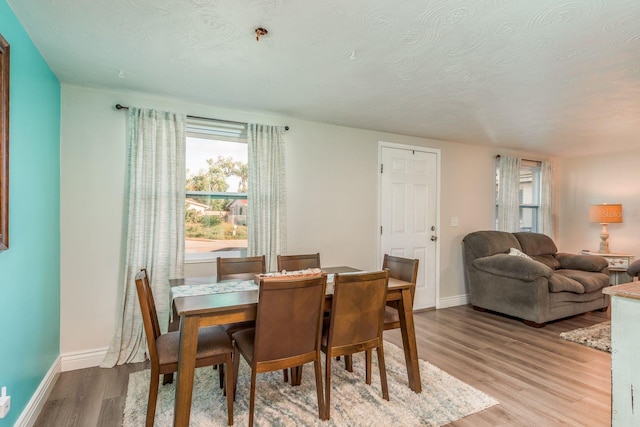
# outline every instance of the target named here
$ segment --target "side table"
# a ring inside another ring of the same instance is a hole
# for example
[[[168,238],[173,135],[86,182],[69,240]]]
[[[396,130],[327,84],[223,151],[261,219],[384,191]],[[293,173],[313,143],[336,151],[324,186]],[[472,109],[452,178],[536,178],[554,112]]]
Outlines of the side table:
[[[633,261],[635,257],[634,255],[619,253],[609,253],[605,254],[584,250],[580,254],[589,255],[596,255],[605,258],[609,262],[610,284],[615,285],[631,282],[631,278],[626,274],[626,270]]]

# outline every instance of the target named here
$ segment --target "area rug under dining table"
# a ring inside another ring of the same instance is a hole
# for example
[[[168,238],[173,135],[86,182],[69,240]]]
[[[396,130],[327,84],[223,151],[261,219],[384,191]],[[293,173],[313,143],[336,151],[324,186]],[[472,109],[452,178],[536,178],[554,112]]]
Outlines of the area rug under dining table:
[[[334,362],[332,366],[331,418],[327,423],[318,419],[314,376],[312,364],[305,367],[301,386],[293,387],[283,382],[282,371],[277,371],[258,375],[256,389],[255,426],[387,426],[391,425],[414,426],[441,426],[498,404],[497,400],[461,381],[423,360],[419,360],[422,382],[422,393],[415,393],[408,387],[403,352],[398,346],[386,341],[384,346],[390,401],[382,399],[376,358],[374,351],[371,386],[365,385],[364,370],[364,354],[354,355],[354,373],[347,372],[342,363]],[[227,425],[226,402],[219,385],[218,372],[209,367],[196,369],[190,424],[197,427]],[[130,374],[125,406],[123,426],[130,427],[145,425],[150,370],[145,370]],[[234,404],[234,425],[242,426],[248,423],[250,367],[242,359],[240,367],[236,400]],[[175,384],[160,386],[155,422],[156,426],[172,426]]]

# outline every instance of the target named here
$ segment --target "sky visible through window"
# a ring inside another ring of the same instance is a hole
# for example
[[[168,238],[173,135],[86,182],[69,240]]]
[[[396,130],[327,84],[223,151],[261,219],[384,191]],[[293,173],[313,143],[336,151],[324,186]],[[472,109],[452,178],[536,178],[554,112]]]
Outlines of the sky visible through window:
[[[225,141],[218,141],[204,138],[186,137],[186,162],[187,176],[197,175],[202,170],[206,170],[208,166],[206,162],[209,159],[217,160],[220,157],[231,157],[236,161],[240,161],[244,163],[248,163],[248,148],[246,143],[242,143]],[[232,176],[226,179],[229,185],[229,192],[236,192],[239,184],[239,177]]]

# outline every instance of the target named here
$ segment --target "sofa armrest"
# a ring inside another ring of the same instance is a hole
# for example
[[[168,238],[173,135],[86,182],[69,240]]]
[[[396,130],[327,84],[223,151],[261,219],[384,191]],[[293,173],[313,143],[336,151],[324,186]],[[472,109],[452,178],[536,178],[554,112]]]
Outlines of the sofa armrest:
[[[593,272],[601,272],[608,268],[608,261],[604,258],[600,256],[590,255],[584,255],[564,253],[556,253],[555,256],[559,262],[562,269],[569,269]]]
[[[541,277],[550,278],[553,273],[551,268],[537,261],[521,257],[504,254],[497,254],[485,257],[477,258],[471,264],[479,270],[484,272],[501,276],[529,282],[533,281]]]
[[[632,262],[628,268],[627,270],[627,274],[631,277],[639,276],[640,274],[640,260],[635,260],[637,261]]]

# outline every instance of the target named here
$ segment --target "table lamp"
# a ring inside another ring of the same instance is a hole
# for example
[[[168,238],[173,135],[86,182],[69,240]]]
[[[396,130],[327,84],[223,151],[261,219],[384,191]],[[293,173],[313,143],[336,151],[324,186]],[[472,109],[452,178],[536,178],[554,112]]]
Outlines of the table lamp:
[[[609,254],[610,253],[608,240],[609,234],[608,235],[607,225],[611,223],[622,223],[622,204],[608,204],[604,204],[594,205],[590,206],[589,216],[590,218],[590,222],[600,223],[602,225],[602,229],[600,235],[601,240],[599,249],[599,253]]]

